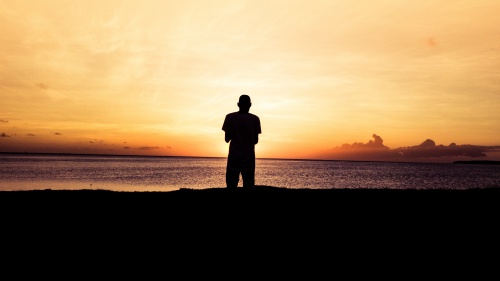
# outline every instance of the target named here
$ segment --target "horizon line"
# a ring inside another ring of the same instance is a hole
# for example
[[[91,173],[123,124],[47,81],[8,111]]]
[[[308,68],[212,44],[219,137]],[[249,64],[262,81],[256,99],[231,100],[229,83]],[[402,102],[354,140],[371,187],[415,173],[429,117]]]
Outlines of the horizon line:
[[[5,154],[15,154],[20,155],[24,154],[41,155],[52,155],[81,156],[98,156],[121,157],[140,157],[163,158],[227,158],[227,156],[189,156],[181,155],[183,156],[169,155],[155,155],[133,154],[119,154],[79,153],[57,152],[10,152],[0,151],[0,155]],[[276,160],[299,161],[317,161],[340,162],[367,162],[390,163],[405,163],[436,164],[436,162],[402,161],[393,161],[371,160],[359,160],[337,159],[323,159],[301,158],[285,158],[263,157],[256,157],[256,159],[267,160]],[[500,163],[500,161],[492,160],[457,160],[450,162],[437,162],[440,164],[452,164],[460,162],[462,163],[467,162],[473,163],[476,162],[487,162],[491,163],[496,162]]]

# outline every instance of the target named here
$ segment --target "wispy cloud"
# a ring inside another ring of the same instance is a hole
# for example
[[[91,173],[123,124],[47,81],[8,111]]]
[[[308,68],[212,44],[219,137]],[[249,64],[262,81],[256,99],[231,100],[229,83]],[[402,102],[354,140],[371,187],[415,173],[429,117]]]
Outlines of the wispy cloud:
[[[137,149],[142,150],[154,150],[159,149],[161,148],[157,146],[151,147],[153,146],[142,146]]]
[[[1,135],[0,133],[0,137],[10,137],[10,135],[5,134],[7,133],[2,133]]]
[[[432,37],[429,37],[426,42],[427,44],[427,46],[431,47],[429,48],[434,48],[438,46],[438,42]]]
[[[422,142],[429,135],[447,142],[489,144],[499,139],[500,116],[500,85],[497,72],[500,68],[498,0],[464,1],[445,0],[437,6],[433,1],[416,1],[410,5],[401,1],[336,1],[332,0],[262,1],[113,1],[85,0],[76,4],[72,1],[41,1],[27,7],[26,1],[0,1],[0,41],[2,45],[0,72],[0,125],[13,139],[34,131],[38,137],[29,139],[28,147],[48,136],[67,145],[77,138],[92,150],[105,149],[89,136],[98,136],[125,149],[150,150],[151,154],[175,151],[152,138],[166,138],[179,154],[205,154],[226,155],[215,134],[222,115],[235,107],[238,93],[249,92],[255,102],[252,111],[262,117],[264,131],[260,156],[294,157],[315,152],[317,147],[329,148],[345,142],[349,143],[329,152],[345,155],[368,153],[414,155],[417,150],[388,148],[376,137],[369,141],[351,138],[364,128],[377,128],[394,147]],[[282,144],[281,139],[292,140],[300,149],[292,149]],[[339,137],[343,138],[336,143],[330,141]],[[64,135],[49,130],[65,131]]]
[[[103,144],[104,142],[104,140],[98,140],[97,139],[89,141],[89,143],[94,144]]]
[[[163,147],[155,146],[144,146],[136,147],[124,146],[123,149],[133,149],[145,151],[153,150],[157,150],[162,148]],[[170,145],[165,148],[171,149]]]
[[[40,89],[44,90],[48,89],[48,86],[46,84],[42,83],[36,83],[35,86]]]

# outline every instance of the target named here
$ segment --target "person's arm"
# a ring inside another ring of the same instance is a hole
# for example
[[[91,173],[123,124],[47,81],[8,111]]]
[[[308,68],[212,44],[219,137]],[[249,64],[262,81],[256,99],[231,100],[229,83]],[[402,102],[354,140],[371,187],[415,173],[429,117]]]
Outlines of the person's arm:
[[[255,144],[257,144],[259,140],[259,135],[261,132],[261,127],[260,120],[257,116],[256,120],[257,120],[256,126],[257,125],[255,130],[254,133],[255,131],[255,136],[254,141],[255,139]]]
[[[226,115],[226,116],[223,123],[222,129],[225,133],[225,142],[228,143],[231,141],[232,137],[231,133],[230,134],[230,130],[231,132],[228,118],[229,115]]]

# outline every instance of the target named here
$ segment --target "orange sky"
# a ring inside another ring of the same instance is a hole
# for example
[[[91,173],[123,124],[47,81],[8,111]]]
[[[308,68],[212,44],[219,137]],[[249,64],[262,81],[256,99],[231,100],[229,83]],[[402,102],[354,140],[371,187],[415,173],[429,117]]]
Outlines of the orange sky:
[[[383,145],[392,149],[418,145],[428,139],[446,146],[452,143],[486,146],[500,145],[500,1],[427,1],[382,0],[378,1],[274,1],[191,1],[109,0],[62,1],[0,0],[0,151],[132,154],[202,156],[226,156],[228,147],[221,127],[225,114],[237,110],[236,101],[241,94],[251,95],[253,105],[250,111],[261,118],[262,134],[256,149],[257,157],[290,158],[336,158],[329,152],[343,144],[368,143],[375,133],[383,139]]]

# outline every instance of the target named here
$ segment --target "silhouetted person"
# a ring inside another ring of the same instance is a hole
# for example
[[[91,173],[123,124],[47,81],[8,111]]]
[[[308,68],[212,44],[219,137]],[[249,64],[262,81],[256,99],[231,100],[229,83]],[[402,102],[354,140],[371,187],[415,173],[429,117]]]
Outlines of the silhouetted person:
[[[226,171],[226,184],[228,188],[236,188],[239,181],[239,175],[241,174],[243,183],[243,187],[253,187],[255,184],[255,146],[258,142],[259,135],[261,132],[261,126],[259,117],[248,112],[251,106],[251,98],[247,95],[240,95],[238,103],[239,111],[227,114],[221,130],[225,131],[225,139],[226,143],[230,143]]]

